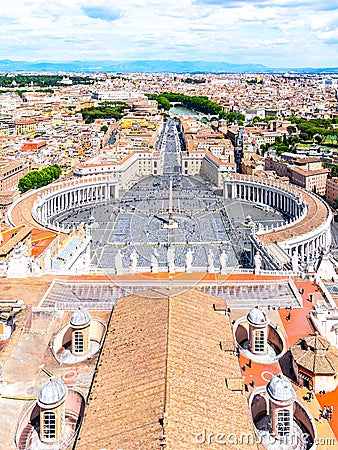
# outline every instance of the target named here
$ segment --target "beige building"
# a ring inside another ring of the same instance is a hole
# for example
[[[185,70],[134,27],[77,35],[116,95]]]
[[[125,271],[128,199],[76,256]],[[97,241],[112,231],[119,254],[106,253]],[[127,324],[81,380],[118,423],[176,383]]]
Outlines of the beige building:
[[[333,205],[334,199],[338,197],[338,177],[333,177],[332,179],[328,178],[326,184],[326,200],[332,207]]]
[[[218,187],[222,187],[222,178],[225,173],[234,173],[236,170],[236,164],[228,158],[229,159],[221,159],[209,151],[194,151],[190,153],[186,152],[181,152],[181,166],[183,175],[197,175],[199,174],[204,178],[211,182]]]
[[[0,136],[8,136],[9,134],[9,125],[6,123],[0,123]]]
[[[297,155],[289,154],[283,154],[280,158],[273,156],[267,156],[265,159],[265,170],[270,171],[275,171],[279,177],[288,177],[291,183],[321,195],[325,195],[326,191],[326,183],[329,169],[322,168],[322,164],[318,158],[301,158]]]
[[[187,175],[196,175],[200,173],[201,169],[202,162],[204,158],[205,154],[205,151],[195,151],[190,153],[186,152],[182,152],[181,155],[181,162],[182,174]]]
[[[211,153],[211,152],[206,151],[203,159],[201,163],[201,168],[200,175],[204,177],[204,178],[208,180],[216,186],[220,188],[222,187],[223,179],[223,175],[227,173],[236,173],[236,164],[233,162],[225,162],[221,160]]]
[[[161,165],[162,159],[159,152],[141,151],[131,151],[127,156],[120,158],[116,155],[103,155],[97,158],[93,158],[84,163],[78,164],[74,170],[74,175],[81,177],[91,175],[105,175],[110,174],[117,177],[120,183],[122,189],[128,186],[142,176],[155,175],[159,175],[161,172]]]
[[[325,195],[326,191],[326,187],[327,177],[330,169],[325,169],[313,170],[305,171],[301,169],[296,168],[292,170],[291,178],[291,182],[312,192],[316,193],[320,195]]]
[[[38,123],[34,120],[30,119],[23,119],[25,120],[20,120],[16,121],[15,126],[15,133],[16,135],[27,134],[34,134],[36,131]]]
[[[0,191],[4,191],[16,188],[21,177],[28,173],[28,167],[25,163],[18,161],[20,162],[13,162],[3,163],[0,167]]]

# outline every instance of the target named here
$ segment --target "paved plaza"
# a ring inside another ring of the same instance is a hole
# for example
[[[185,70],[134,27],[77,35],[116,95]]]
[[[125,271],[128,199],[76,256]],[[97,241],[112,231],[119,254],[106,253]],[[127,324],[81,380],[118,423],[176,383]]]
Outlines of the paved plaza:
[[[121,254],[123,270],[129,268],[133,251],[137,253],[137,265],[140,270],[150,268],[152,258],[156,258],[160,270],[165,270],[168,263],[168,248],[174,252],[175,268],[184,270],[188,248],[192,251],[192,267],[196,270],[205,269],[211,260],[215,268],[221,267],[219,257],[222,252],[226,253],[228,267],[250,267],[249,255],[250,249],[249,237],[252,227],[259,224],[272,226],[286,222],[285,218],[277,211],[266,211],[249,202],[237,200],[224,200],[218,191],[198,176],[182,176],[180,172],[180,157],[181,145],[174,121],[170,121],[159,140],[159,146],[162,153],[162,175],[143,177],[129,190],[121,193],[120,198],[105,204],[98,204],[92,207],[76,209],[57,216],[53,219],[62,224],[77,227],[81,222],[90,225],[92,233],[92,266],[102,269],[113,270],[117,267],[115,259],[118,250]],[[170,179],[172,183],[172,217],[178,228],[168,229],[170,202]]]
[[[173,177],[173,219],[179,223],[179,227],[175,229],[167,229],[162,226],[168,221],[169,199],[169,176],[164,175],[156,177],[148,177],[140,181],[122,196],[121,200],[73,211],[58,217],[58,222],[77,226],[81,223],[89,224],[92,230],[92,264],[100,268],[114,268],[117,249],[122,252],[124,268],[129,266],[131,253],[135,249],[139,256],[138,265],[142,267],[149,267],[152,253],[156,252],[160,268],[167,265],[167,251],[169,246],[175,247],[175,263],[177,267],[184,267],[187,248],[193,251],[193,267],[206,267],[209,249],[214,253],[214,265],[219,267],[219,256],[222,250],[226,251],[228,258],[228,267],[248,266],[249,262],[247,256],[250,250],[249,236],[252,230],[246,223],[249,215],[253,223],[271,226],[285,221],[278,212],[268,212],[258,209],[251,203],[235,200],[224,200],[197,178],[177,176]]]

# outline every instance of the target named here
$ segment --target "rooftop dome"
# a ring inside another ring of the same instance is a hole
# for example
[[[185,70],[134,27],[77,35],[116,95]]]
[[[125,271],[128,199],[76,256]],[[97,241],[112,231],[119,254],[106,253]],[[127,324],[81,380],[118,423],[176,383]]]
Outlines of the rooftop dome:
[[[43,384],[38,397],[38,402],[39,406],[43,407],[47,407],[51,406],[56,407],[60,405],[63,401],[66,395],[67,391],[66,387],[60,378],[52,376],[47,382]]]
[[[87,309],[83,308],[84,307],[79,306],[77,310],[74,311],[72,315],[70,320],[70,324],[73,326],[82,326],[86,325],[90,322],[91,318],[90,314]]]
[[[329,349],[330,345],[329,341],[324,337],[322,336],[317,332],[314,334],[310,334],[304,338],[304,340],[309,348],[313,351],[323,351],[323,353]]]
[[[258,306],[255,306],[257,307],[251,309],[247,316],[247,319],[251,324],[256,325],[263,325],[267,324],[268,320],[266,315],[264,311]]]
[[[286,402],[290,402],[295,400],[295,392],[290,382],[287,378],[280,374],[278,374],[271,378],[266,388],[267,392],[272,399],[278,401]]]

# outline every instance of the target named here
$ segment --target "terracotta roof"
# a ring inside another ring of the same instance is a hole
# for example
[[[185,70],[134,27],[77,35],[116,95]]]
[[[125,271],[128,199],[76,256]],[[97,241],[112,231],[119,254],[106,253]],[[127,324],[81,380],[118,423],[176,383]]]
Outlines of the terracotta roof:
[[[328,174],[329,173],[329,169],[321,168],[323,169],[311,170],[305,170],[298,167],[292,167],[292,171],[300,174],[306,177],[310,177],[312,176],[324,174]]]
[[[303,164],[315,162],[320,162],[320,158],[316,157],[306,157],[304,158],[295,158],[294,161],[295,164]]]
[[[6,255],[20,242],[24,240],[27,236],[31,235],[32,227],[28,225],[24,225],[8,230],[3,233],[3,242],[0,248],[0,255]],[[9,240],[8,238],[9,235]]]
[[[317,334],[311,334],[303,338],[299,339],[290,349],[292,356],[297,364],[315,375],[322,374],[335,374],[338,369],[338,349],[332,347],[328,341],[323,337]]]
[[[165,297],[156,299],[144,297],[131,296],[126,298],[118,300],[114,309],[113,317],[108,328],[105,342],[100,358],[98,372],[95,378],[80,437],[76,448],[83,449],[118,448],[126,445],[130,448],[150,449],[155,448],[154,442],[158,443],[161,436],[161,427],[158,420],[163,416],[165,387],[166,355],[168,302]]]
[[[32,256],[37,256],[41,255],[51,243],[57,237],[57,233],[49,231],[50,230],[43,230],[35,228],[33,228],[32,231],[31,238],[32,250],[31,252]]]
[[[79,438],[74,448],[97,450],[104,448],[112,450],[122,449],[149,450],[163,448],[168,450],[201,449],[197,436],[206,430],[212,433],[234,433],[240,436],[242,432],[254,434],[247,401],[243,391],[243,381],[237,357],[234,352],[232,328],[229,317],[214,310],[215,298],[196,289],[181,292],[155,289],[117,300],[108,330]],[[218,449],[220,444],[213,441],[207,448]],[[252,444],[240,446],[245,450],[256,448]],[[227,448],[234,450],[239,447],[234,444],[227,444]],[[228,344],[222,347],[221,342]]]

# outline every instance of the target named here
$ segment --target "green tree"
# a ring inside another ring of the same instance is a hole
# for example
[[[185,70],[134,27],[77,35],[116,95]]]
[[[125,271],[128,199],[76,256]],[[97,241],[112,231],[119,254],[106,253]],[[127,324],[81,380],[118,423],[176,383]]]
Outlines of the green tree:
[[[285,152],[288,152],[289,151],[289,147],[286,145],[282,143],[278,145],[277,150],[277,154],[280,155]]]
[[[304,132],[300,132],[300,140],[304,142],[307,142],[310,138],[308,133]]]
[[[272,116],[267,116],[263,119],[262,120],[262,121],[267,123],[271,121],[272,120],[276,120],[276,117]]]
[[[296,133],[297,130],[296,127],[292,126],[288,126],[287,129],[289,135],[291,135],[295,133]]]
[[[147,94],[148,99],[154,99],[157,101],[160,108],[165,109],[170,108],[170,102],[176,102],[181,103],[185,107],[207,114],[216,115],[220,115],[224,112],[222,106],[213,101],[209,100],[207,96],[189,96],[187,95],[169,92],[158,94]],[[169,103],[163,101],[166,99]]]
[[[20,88],[28,86],[35,86],[43,88],[47,88],[53,86],[57,86],[61,84],[63,77],[60,75],[43,75],[45,74],[27,75],[18,74],[14,77],[10,77],[6,75],[0,76],[0,86],[5,87],[9,87],[16,86]],[[95,81],[86,76],[69,76],[73,84],[91,84]]]
[[[34,170],[30,172],[25,175],[19,180],[18,188],[22,194],[30,189],[36,189],[49,184],[53,181],[59,178],[63,170],[57,164],[38,170]]]
[[[334,133],[333,126],[332,127],[333,119],[313,119],[305,120],[307,119],[298,118],[295,116],[290,116],[289,120],[294,124],[295,124],[300,132],[300,137],[301,141],[306,142],[314,139],[317,143],[322,143],[325,138],[329,135]]]
[[[158,96],[156,100],[157,100],[158,106],[159,108],[164,110],[165,111],[169,111],[170,109],[170,104],[169,100],[165,97],[160,95],[161,96]]]
[[[324,162],[323,165],[323,167],[330,169],[329,177],[338,177],[338,165],[336,164],[335,164]]]
[[[267,143],[265,144],[261,144],[260,148],[261,150],[261,154],[263,155],[269,150],[270,146],[271,145]]]
[[[18,187],[21,193],[25,192],[33,188],[33,185],[31,177],[24,176],[19,180]]]
[[[103,102],[102,104],[96,107],[86,108],[81,109],[82,116],[86,123],[91,123],[98,119],[107,119],[112,118],[118,120],[122,118],[125,112],[125,110],[130,109],[129,105],[123,102]]]

